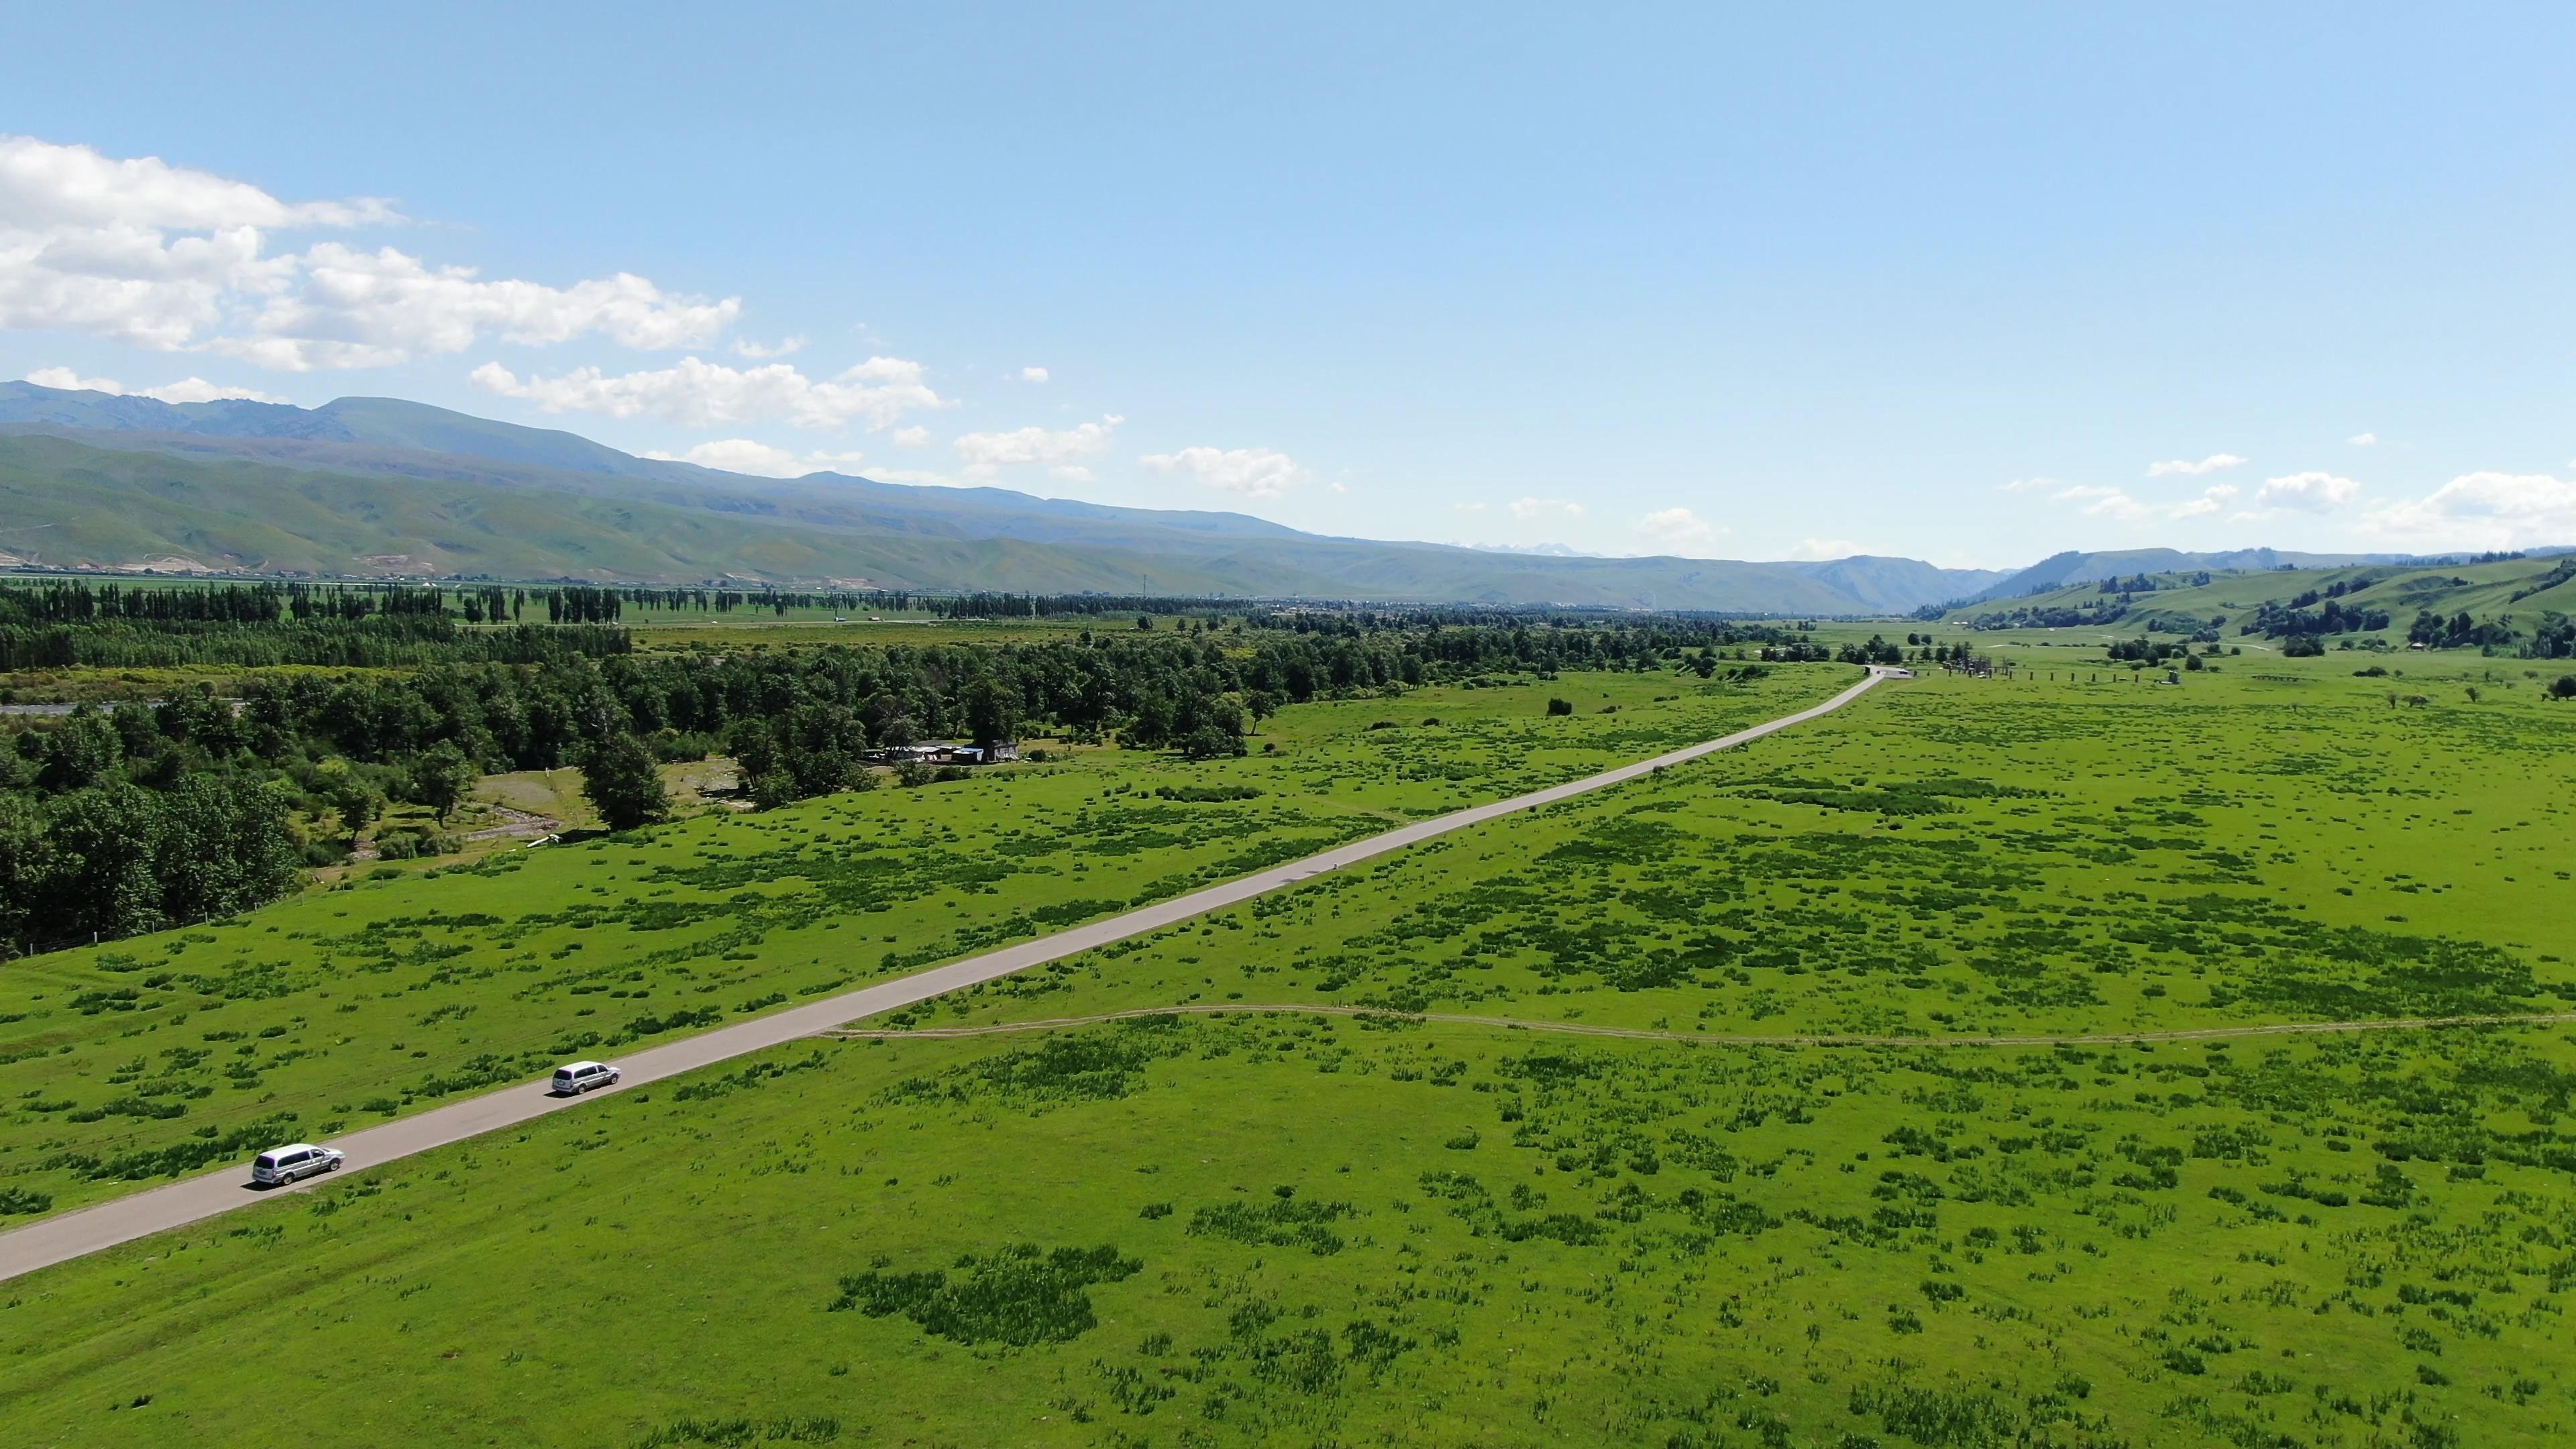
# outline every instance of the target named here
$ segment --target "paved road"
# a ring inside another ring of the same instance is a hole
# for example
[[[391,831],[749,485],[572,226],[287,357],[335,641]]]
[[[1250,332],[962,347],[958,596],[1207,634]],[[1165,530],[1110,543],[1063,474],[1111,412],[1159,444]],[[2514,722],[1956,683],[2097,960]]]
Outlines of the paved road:
[[[1441,835],[1609,787],[1812,720],[1847,704],[1887,676],[1873,667],[1867,678],[1818,705],[1723,737],[1540,791],[1439,816],[1183,896],[960,961],[623,1056],[621,1085],[591,1096],[626,1090],[820,1033],[857,1020],[1163,928]],[[277,1191],[307,1192],[331,1177],[266,1192],[247,1185],[247,1167],[235,1166],[0,1233],[0,1280],[249,1205]],[[345,1174],[574,1107],[588,1098],[555,1098],[534,1083],[497,1091],[332,1139],[330,1145],[346,1154]]]

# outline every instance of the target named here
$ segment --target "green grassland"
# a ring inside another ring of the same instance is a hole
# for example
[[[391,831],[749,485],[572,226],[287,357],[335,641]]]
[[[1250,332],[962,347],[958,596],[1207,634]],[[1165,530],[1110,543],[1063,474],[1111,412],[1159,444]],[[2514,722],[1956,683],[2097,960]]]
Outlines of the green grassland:
[[[229,922],[26,959],[0,975],[0,1208],[56,1211],[241,1156],[281,1134],[325,1137],[465,1092],[538,1077],[562,1057],[676,1034],[1112,913],[1464,805],[1557,783],[1784,713],[1847,683],[1848,667],[1795,665],[1747,680],[1604,673],[1293,707],[1272,719],[1252,756],[1196,765],[1146,751],[1080,749],[1068,762],[1001,769],[958,783],[840,795],[764,815],[709,815],[634,837],[510,850],[465,866],[352,881]],[[1552,695],[1581,703],[1571,717],[1545,716]]]
[[[2418,1446],[2563,1443],[2576,1428],[2563,1301],[2576,1280],[2576,1027],[2566,1023],[1998,1047],[1975,1039],[2576,1010],[2565,839],[2576,789],[2576,712],[2527,688],[2464,693],[2490,661],[2432,657],[2410,708],[2330,660],[2238,661],[2171,686],[2104,679],[1919,679],[1767,740],[871,1023],[906,1035],[801,1043],[0,1286],[0,1406],[46,1445],[269,1439],[278,1402],[325,1402],[344,1438],[408,1443],[1089,1445],[1386,1444]],[[1342,769],[1352,803],[1439,737],[1415,727],[1325,734],[1262,767]],[[1016,1036],[927,1037],[913,1031],[1227,1003],[1379,1010],[1165,1015]],[[1668,1032],[1625,1041],[1406,1017],[1423,1011]],[[821,802],[796,827],[840,836],[847,808],[932,810],[935,790]],[[1729,1036],[1865,1034],[1871,1045],[1752,1046]],[[1763,682],[1815,696],[1846,672],[1818,666]],[[633,843],[563,855],[622,875]]]

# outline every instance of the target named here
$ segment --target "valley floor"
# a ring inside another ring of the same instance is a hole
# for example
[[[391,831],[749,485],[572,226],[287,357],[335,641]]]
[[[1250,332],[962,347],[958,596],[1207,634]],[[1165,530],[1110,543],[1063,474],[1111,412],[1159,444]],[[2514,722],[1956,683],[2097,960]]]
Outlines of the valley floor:
[[[2576,1036],[2565,1022],[2045,1045],[1986,1039],[2565,1012],[2576,716],[2522,692],[2400,710],[2348,675],[2224,671],[2176,686],[1925,678],[1799,729],[861,1025],[885,1033],[796,1043],[0,1285],[0,1417],[42,1445],[270,1440],[279,1402],[318,1404],[349,1443],[1312,1445],[2463,1445],[2560,1443],[2576,1428],[2563,1305],[2576,1276]],[[574,1028],[567,960],[607,952],[656,1018],[718,969],[829,980],[835,924],[955,955],[983,881],[736,923],[659,962],[653,902],[768,902],[839,884],[821,849],[895,822],[966,866],[1079,834],[1102,869],[1100,780],[1066,774],[813,804],[564,852],[554,890],[606,897],[586,925],[538,895],[470,917],[443,899],[504,879],[468,873],[293,902],[180,951],[182,964],[283,921],[322,946],[272,1007],[248,992],[74,1044],[86,1071],[193,1050],[201,1023],[279,1019],[306,1058],[243,1057],[320,1110],[365,1089],[338,1064],[387,1058],[316,1040],[357,980],[407,985],[346,1018],[402,1042]],[[1317,803],[1439,756],[1414,700],[1373,708],[1406,726],[1331,738],[1260,800],[1167,805],[1333,823]],[[42,1162],[57,1114],[21,1110],[0,1164],[70,1195],[117,1189]],[[1635,708],[1778,715],[1778,677],[1732,695]],[[1146,1014],[1022,1035],[935,1031],[1125,1012]],[[64,1067],[33,1089],[87,1105],[109,1087]],[[1517,1028],[1528,1020],[1661,1034],[1595,1039]],[[1870,1045],[1747,1045],[1751,1036],[1872,1036]],[[755,856],[724,830],[787,832]],[[1808,701],[1850,674],[1795,672]]]

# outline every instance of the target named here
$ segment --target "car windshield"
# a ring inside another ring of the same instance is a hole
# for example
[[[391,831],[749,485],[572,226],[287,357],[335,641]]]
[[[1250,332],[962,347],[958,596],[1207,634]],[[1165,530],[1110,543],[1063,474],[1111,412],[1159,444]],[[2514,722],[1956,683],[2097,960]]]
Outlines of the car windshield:
[[[554,1075],[559,1079],[567,1079],[575,1074],[569,1069],[559,1069]]]
[[[272,1168],[277,1165],[274,1157],[269,1154],[261,1154],[255,1160],[255,1166],[266,1168]]]

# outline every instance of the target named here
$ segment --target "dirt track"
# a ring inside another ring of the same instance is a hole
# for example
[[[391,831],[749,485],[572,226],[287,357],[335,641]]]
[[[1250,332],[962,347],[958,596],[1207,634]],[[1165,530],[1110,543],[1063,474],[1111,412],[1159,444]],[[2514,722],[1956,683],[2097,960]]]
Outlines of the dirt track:
[[[1456,1013],[1409,1013],[1334,1004],[1226,1002],[1139,1008],[1088,1016],[966,1026],[886,1030],[839,1029],[828,1034],[852,1039],[962,1038],[1026,1033],[1169,1015],[1296,1014],[1368,1018],[1410,1023],[1453,1024],[1606,1038],[1684,1042],[1709,1045],[1806,1047],[2042,1047],[2220,1040],[2323,1033],[2576,1023],[2576,1012],[2266,1024],[2131,1032],[2045,1035],[1991,1035],[1733,1034],[1663,1029],[1609,1027],[1578,1022],[1523,1019]]]

